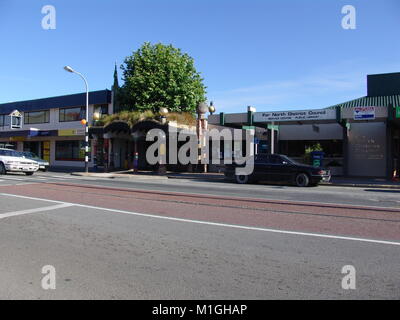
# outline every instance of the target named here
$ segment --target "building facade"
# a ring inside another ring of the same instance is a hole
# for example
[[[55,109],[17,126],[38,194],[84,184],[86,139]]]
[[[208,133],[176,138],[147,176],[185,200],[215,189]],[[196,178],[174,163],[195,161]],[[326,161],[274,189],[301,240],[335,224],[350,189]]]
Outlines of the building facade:
[[[324,166],[329,167],[335,175],[392,178],[394,173],[399,172],[400,142],[400,73],[367,75],[367,96],[318,110],[301,110],[266,112],[255,112],[250,110],[246,113],[224,114],[217,114],[209,116],[209,123],[222,125],[233,128],[252,128],[263,132],[256,137],[256,153],[280,153],[285,154],[299,161],[304,161],[305,152],[307,148],[319,144],[325,153]]]
[[[85,105],[86,97],[86,93],[70,95],[0,104],[0,145],[11,147],[19,151],[30,151],[35,153],[40,157],[50,162],[50,166],[77,167],[84,167],[84,142],[85,128],[80,121],[85,118],[86,109]],[[112,98],[111,91],[107,90],[89,92],[89,119],[93,119],[93,113],[98,112],[102,114],[109,114],[113,112],[112,107]],[[10,125],[9,116],[12,112],[17,112],[22,115],[22,119],[20,127],[16,129],[12,129]],[[93,166],[94,152],[93,147],[91,150],[90,165]]]

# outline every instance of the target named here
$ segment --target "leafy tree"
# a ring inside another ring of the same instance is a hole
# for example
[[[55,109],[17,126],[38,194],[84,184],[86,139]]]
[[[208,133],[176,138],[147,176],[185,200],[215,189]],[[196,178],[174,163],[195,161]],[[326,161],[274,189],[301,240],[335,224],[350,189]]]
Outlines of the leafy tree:
[[[168,108],[170,112],[195,112],[198,103],[206,100],[205,96],[206,88],[203,84],[203,80],[194,67],[194,60],[186,54],[182,54],[181,50],[175,48],[171,45],[158,44],[154,45],[146,42],[141,48],[126,58],[122,66],[124,83],[119,91],[118,98],[121,105],[125,106],[124,109],[141,111],[150,110],[157,113],[160,107],[164,107]]]

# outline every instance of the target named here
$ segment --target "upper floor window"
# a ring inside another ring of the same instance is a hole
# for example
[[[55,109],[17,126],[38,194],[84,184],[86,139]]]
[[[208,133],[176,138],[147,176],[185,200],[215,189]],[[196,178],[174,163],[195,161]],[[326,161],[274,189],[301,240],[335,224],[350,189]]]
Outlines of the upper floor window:
[[[77,107],[73,108],[67,108],[59,109],[59,120],[60,122],[79,121],[83,119],[85,119],[86,115],[85,107]]]
[[[0,127],[4,127],[5,125],[5,123],[6,115],[0,115]]]
[[[32,124],[49,123],[49,114],[50,114],[49,110],[42,110],[44,111],[25,112],[24,115],[24,124]]]

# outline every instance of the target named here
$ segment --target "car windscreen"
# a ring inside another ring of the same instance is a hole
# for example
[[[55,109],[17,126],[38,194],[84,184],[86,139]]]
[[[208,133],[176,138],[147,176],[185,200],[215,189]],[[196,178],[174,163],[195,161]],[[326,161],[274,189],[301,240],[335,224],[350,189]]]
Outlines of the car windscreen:
[[[23,154],[25,157],[32,158],[38,158],[34,153],[30,152],[23,152]]]
[[[0,150],[0,155],[4,156],[21,157],[22,157],[21,153],[13,150]]]

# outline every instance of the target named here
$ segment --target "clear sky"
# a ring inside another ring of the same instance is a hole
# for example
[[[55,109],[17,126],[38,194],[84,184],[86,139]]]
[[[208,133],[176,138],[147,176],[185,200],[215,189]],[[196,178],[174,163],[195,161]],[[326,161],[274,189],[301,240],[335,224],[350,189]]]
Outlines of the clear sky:
[[[43,0],[0,0],[0,103],[75,93],[84,91],[83,82],[75,75],[65,72],[62,68],[67,64],[86,75],[89,82],[90,90],[99,90],[112,87],[114,62],[119,64],[145,41],[168,43],[180,48],[194,58],[197,70],[201,72],[207,87],[207,98],[214,101],[217,111],[232,112],[243,112],[249,104],[262,111],[321,108],[366,95],[366,75],[375,73],[400,72],[400,0],[167,0]],[[356,9],[356,30],[346,30],[342,28],[342,9],[343,5],[353,5]],[[53,5],[56,10],[56,30],[42,30],[42,8],[46,5]]]

